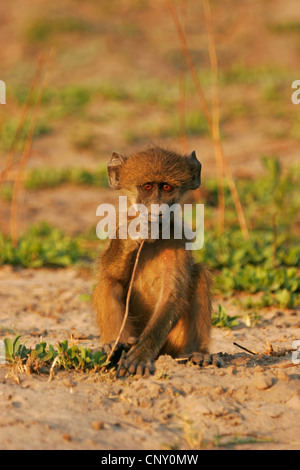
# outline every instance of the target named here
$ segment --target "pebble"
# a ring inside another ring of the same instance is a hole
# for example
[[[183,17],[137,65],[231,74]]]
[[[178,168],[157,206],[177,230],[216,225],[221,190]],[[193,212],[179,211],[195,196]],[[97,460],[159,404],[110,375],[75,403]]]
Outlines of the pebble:
[[[91,424],[91,425],[93,429],[98,431],[99,430],[103,429],[104,427],[104,423],[101,421],[93,421]]]
[[[273,381],[272,377],[263,376],[255,378],[254,383],[257,389],[260,390],[266,390],[272,387],[273,385]]]

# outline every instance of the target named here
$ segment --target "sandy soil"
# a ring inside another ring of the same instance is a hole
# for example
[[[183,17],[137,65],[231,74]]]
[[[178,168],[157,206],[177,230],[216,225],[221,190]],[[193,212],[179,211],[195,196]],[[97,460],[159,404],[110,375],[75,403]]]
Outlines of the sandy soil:
[[[277,357],[267,355],[267,340],[276,351],[291,348],[292,342],[299,337],[299,317],[296,311],[279,311],[274,309],[264,312],[261,322],[254,328],[247,327],[242,319],[242,314],[230,299],[225,302],[233,314],[240,313],[240,324],[232,330],[213,329],[212,352],[226,351],[225,367],[220,369],[210,366],[201,369],[196,366],[179,364],[168,356],[161,356],[156,363],[156,374],[149,378],[116,379],[113,373],[84,373],[73,371],[58,371],[51,382],[48,374],[32,375],[16,373],[7,365],[0,365],[0,449],[196,449],[207,448],[266,449],[300,449],[300,366],[294,366],[290,354]],[[14,335],[21,332],[28,345],[35,345],[41,338],[52,344],[71,337],[86,347],[96,348],[100,344],[90,304],[82,299],[81,295],[90,293],[93,282],[92,276],[76,269],[44,270],[14,270],[10,267],[3,267],[0,272],[2,316],[0,329],[2,335]],[[233,341],[261,354],[253,357],[234,346]]]

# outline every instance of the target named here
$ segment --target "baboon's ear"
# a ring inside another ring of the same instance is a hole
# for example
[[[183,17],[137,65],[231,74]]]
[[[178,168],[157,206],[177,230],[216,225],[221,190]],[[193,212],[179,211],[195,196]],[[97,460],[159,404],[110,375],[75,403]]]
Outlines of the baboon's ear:
[[[190,189],[194,190],[200,187],[201,183],[201,167],[202,167],[201,163],[197,159],[195,151],[194,151],[189,155],[188,159],[189,163],[191,166],[192,176],[192,180]]]
[[[125,164],[126,158],[122,155],[116,152],[113,152],[112,155],[111,159],[107,167],[108,171],[108,175],[109,185],[112,189],[121,189],[120,176],[120,171],[121,167]]]

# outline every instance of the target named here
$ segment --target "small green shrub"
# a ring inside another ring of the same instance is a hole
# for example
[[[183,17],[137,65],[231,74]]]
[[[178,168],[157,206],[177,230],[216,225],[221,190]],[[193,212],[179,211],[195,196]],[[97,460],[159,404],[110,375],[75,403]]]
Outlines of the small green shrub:
[[[5,351],[6,355],[5,360],[11,363],[21,360],[24,364],[27,363],[36,370],[42,367],[51,367],[55,362],[55,366],[59,368],[80,370],[84,371],[93,370],[98,370],[108,365],[108,362],[106,361],[107,355],[100,351],[93,352],[88,348],[84,348],[75,344],[70,346],[67,340],[58,343],[56,347],[43,341],[37,344],[34,349],[26,347],[26,343],[21,343],[20,339],[21,335],[17,335],[14,340],[8,337],[4,339]]]

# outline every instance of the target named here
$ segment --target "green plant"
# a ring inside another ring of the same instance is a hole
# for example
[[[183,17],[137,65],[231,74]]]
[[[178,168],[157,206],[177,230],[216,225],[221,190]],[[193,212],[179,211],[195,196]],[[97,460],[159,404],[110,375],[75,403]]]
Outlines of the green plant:
[[[219,328],[224,328],[229,329],[233,327],[238,325],[238,321],[237,320],[238,316],[229,316],[226,311],[226,310],[222,305],[218,305],[218,309],[217,313],[213,314],[212,317],[212,325]]]
[[[3,183],[5,184],[0,185],[0,198],[6,201],[11,201],[12,199],[12,195],[13,189],[11,184]]]
[[[91,259],[92,252],[84,247],[80,237],[72,237],[65,235],[62,231],[57,228],[50,227],[47,223],[44,222],[36,226],[31,226],[27,232],[21,236],[15,249],[9,237],[6,237],[0,233],[0,264],[7,264],[20,265],[25,267],[38,268],[44,266],[53,267],[58,266],[65,267],[85,259]]]
[[[60,186],[64,184],[70,184],[104,187],[108,187],[107,171],[106,166],[98,166],[100,167],[92,171],[82,168],[41,168],[29,170],[25,176],[25,188],[34,190]]]
[[[70,346],[67,340],[58,343],[56,347],[43,341],[35,345],[35,348],[28,348],[25,343],[20,342],[21,335],[17,335],[14,340],[5,337],[4,342],[6,353],[6,360],[12,364],[19,360],[24,364],[30,364],[30,368],[34,363],[35,371],[45,366],[50,369],[54,365],[59,368],[80,370],[84,371],[93,370],[98,370],[108,365],[105,354],[101,351],[92,352],[89,348],[84,348],[75,344]]]
[[[6,360],[9,361],[13,361],[13,359],[17,356],[22,358],[26,357],[28,353],[30,350],[26,347],[25,343],[23,344],[20,343],[20,339],[21,335],[17,335],[13,341],[10,337],[4,339],[5,350],[6,354]]]
[[[38,18],[34,19],[27,29],[25,35],[26,39],[31,43],[43,43],[47,41],[54,35],[62,33],[85,33],[90,32],[94,30],[93,26],[89,23],[80,18],[65,17],[63,18]]]
[[[300,22],[296,20],[294,21],[290,21],[278,22],[270,24],[269,27],[270,31],[281,34],[282,33],[299,33],[300,31]]]
[[[258,443],[270,443],[275,441],[273,439],[268,437],[249,434],[249,435],[242,436],[238,435],[227,436],[229,435],[221,436],[223,435],[216,435],[214,438],[214,445],[218,448],[223,448],[245,445],[253,444]]]
[[[225,191],[226,199],[227,230],[220,236],[213,228],[205,233],[205,241],[203,249],[196,256],[197,260],[205,262],[215,269],[214,284],[215,292],[230,295],[237,291],[262,294],[259,301],[255,303],[255,307],[259,308],[277,305],[283,308],[293,308],[299,304],[300,290],[300,283],[298,271],[300,264],[300,247],[295,229],[299,223],[299,215],[300,201],[298,188],[300,183],[299,172],[295,166],[284,173],[277,158],[264,156],[262,160],[267,174],[254,180],[250,179],[242,179],[237,182],[242,202],[246,208],[248,218],[252,223],[251,237],[249,241],[244,240],[236,224],[233,206],[228,189]],[[208,213],[210,218],[214,215],[213,209],[217,204],[217,192],[215,180],[207,182],[209,209]]]
[[[8,152],[12,145],[17,128],[18,124],[17,120],[14,118],[7,118],[3,123],[1,131],[1,143],[0,147],[2,151]],[[51,126],[43,120],[40,120],[36,125],[34,131],[33,138],[38,138],[50,134],[53,130]],[[30,120],[26,119],[23,127],[15,144],[15,149],[18,151],[22,151],[24,146],[29,129],[30,124]]]

